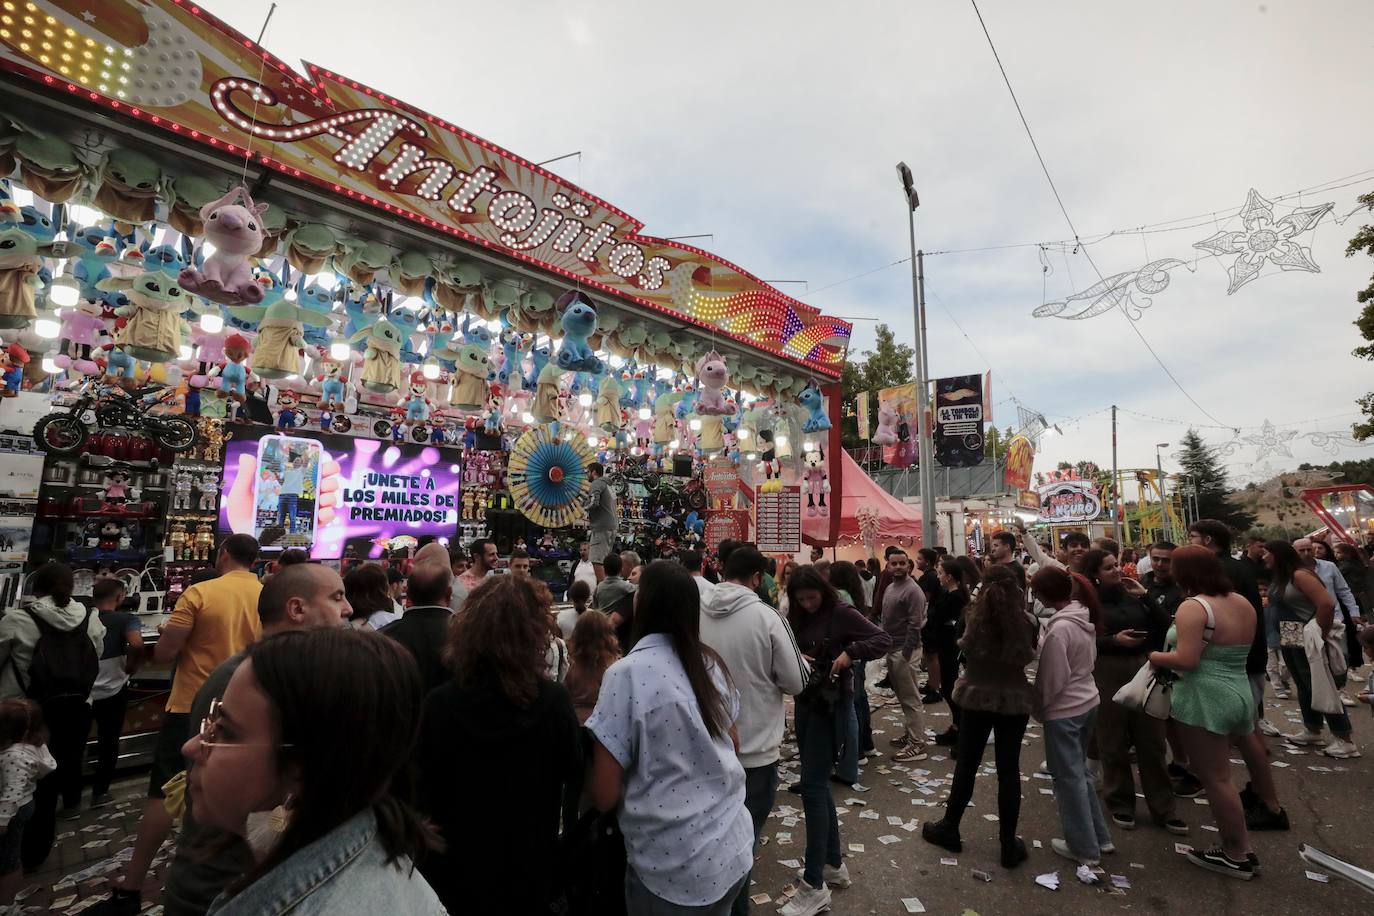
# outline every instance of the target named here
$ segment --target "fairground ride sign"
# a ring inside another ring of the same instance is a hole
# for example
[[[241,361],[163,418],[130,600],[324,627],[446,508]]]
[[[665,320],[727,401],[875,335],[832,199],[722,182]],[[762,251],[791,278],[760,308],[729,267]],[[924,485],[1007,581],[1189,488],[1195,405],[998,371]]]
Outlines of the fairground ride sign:
[[[1085,522],[1097,518],[1102,512],[1102,503],[1091,481],[1083,480],[1063,480],[1041,486],[1038,490],[1040,501],[1039,521],[1052,524]]]
[[[838,378],[851,326],[785,295],[739,267],[697,248],[640,234],[642,223],[614,206],[529,161],[445,121],[344,76],[308,63],[308,79],[189,0],[5,0],[0,16],[0,67],[76,98],[234,156],[323,187],[332,192],[681,320],[775,353],[821,375]]]

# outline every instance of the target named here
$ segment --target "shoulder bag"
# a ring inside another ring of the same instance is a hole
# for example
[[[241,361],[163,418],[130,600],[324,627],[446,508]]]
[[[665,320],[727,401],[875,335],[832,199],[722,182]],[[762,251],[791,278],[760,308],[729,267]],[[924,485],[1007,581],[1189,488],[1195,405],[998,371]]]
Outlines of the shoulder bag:
[[[1133,711],[1143,712],[1155,718],[1167,720],[1171,715],[1172,688],[1177,679],[1176,673],[1169,669],[1156,667],[1147,660],[1132,679],[1113,695],[1113,702]],[[1205,598],[1194,596],[1207,613],[1203,636],[1203,647],[1210,643],[1215,629],[1215,616],[1212,608]]]

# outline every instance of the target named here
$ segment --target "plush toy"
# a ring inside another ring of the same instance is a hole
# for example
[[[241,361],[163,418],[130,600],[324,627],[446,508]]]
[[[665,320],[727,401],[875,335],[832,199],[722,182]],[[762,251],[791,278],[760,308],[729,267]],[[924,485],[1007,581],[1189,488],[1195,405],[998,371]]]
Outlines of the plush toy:
[[[413,345],[414,339],[422,333],[421,315],[418,311],[408,308],[393,308],[387,317],[397,328],[401,335],[401,346],[397,356],[404,364],[417,365],[423,362],[424,356],[415,349]]]
[[[179,272],[192,264],[176,246],[163,244],[155,247],[144,248],[144,270],[159,270],[170,275],[175,278],[179,276]]]
[[[824,412],[824,398],[818,386],[813,382],[809,382],[798,395],[798,402],[808,413],[808,418],[804,421],[802,430],[806,433],[826,431],[831,429],[831,422]]]
[[[44,268],[42,257],[52,254],[53,243],[40,244],[35,237],[17,226],[0,231],[0,329],[25,328],[37,315],[35,300],[37,291],[42,285],[39,275]]]
[[[597,326],[597,312],[595,306],[578,291],[568,291],[556,301],[555,308],[561,317],[560,322],[563,334],[557,360],[559,367],[566,371],[583,371],[600,375],[605,367],[590,345],[589,338],[595,333]]]
[[[551,341],[544,344],[533,347],[531,355],[532,364],[530,372],[525,376],[523,386],[526,391],[536,391],[539,379],[544,367],[548,362],[552,353]]]
[[[58,315],[60,320],[59,343],[59,353],[53,361],[62,369],[71,368],[85,375],[98,375],[101,371],[91,356],[108,341],[109,336],[103,316],[103,307],[100,301],[82,299],[75,306],[59,310]]]
[[[378,271],[390,265],[394,255],[388,247],[378,242],[365,242],[354,239],[345,239],[340,244],[343,250],[334,256],[333,265],[336,272],[345,276],[360,285],[368,285],[373,282]]]
[[[429,383],[422,372],[413,372],[409,377],[408,385],[400,400],[400,404],[404,409],[406,419],[412,422],[426,422],[429,418],[432,406],[432,402],[428,398]]]
[[[332,229],[319,224],[304,224],[294,228],[284,236],[287,262],[301,275],[312,275],[320,273],[324,269],[326,262],[338,251],[338,240]],[[194,235],[199,233],[188,233]]]
[[[305,342],[302,325],[307,323],[316,327],[327,327],[330,323],[329,317],[311,309],[301,307],[280,297],[268,306],[248,306],[230,307],[229,312],[239,319],[257,322],[259,333],[254,346],[252,370],[261,377],[277,379],[298,375],[301,370],[301,359]]]
[[[382,303],[370,286],[360,285],[346,282],[344,290],[345,317],[345,335],[355,339],[360,332],[368,330],[381,318]],[[357,339],[361,341],[361,347],[366,348],[366,337]],[[341,281],[347,280],[341,277]]]
[[[249,371],[245,365],[251,353],[249,341],[242,334],[232,334],[223,343],[224,362],[210,371],[210,377],[220,376],[221,380],[221,396],[241,402],[246,400]]]
[[[278,430],[292,429],[305,424],[305,412],[299,408],[300,398],[298,393],[290,389],[279,389],[276,398],[276,406],[278,410],[275,425]]]
[[[118,549],[119,539],[124,533],[123,528],[114,520],[105,521],[100,530],[99,549],[103,551],[114,551]]]
[[[173,511],[189,511],[191,506],[192,492],[195,477],[191,471],[183,469],[176,472],[173,485],[173,495],[171,507]]]
[[[508,387],[513,376],[518,382],[522,377],[521,369],[525,353],[530,349],[531,335],[521,333],[510,326],[507,318],[503,318],[503,327],[499,336],[503,357],[501,369],[495,373],[495,379],[500,385]]]
[[[303,322],[303,332],[306,345],[326,352],[331,342],[330,330],[333,323],[333,306],[335,299],[335,293],[314,281],[307,283],[305,275],[299,275],[296,281],[295,288],[298,307],[323,316],[328,320],[323,324],[312,322]]]
[[[22,384],[24,368],[30,360],[30,356],[25,348],[17,342],[0,351],[0,384],[3,384],[3,397],[10,398],[17,396]]]
[[[240,186],[201,208],[200,214],[205,223],[205,238],[216,249],[204,262],[203,268],[187,267],[180,274],[180,282],[186,290],[223,305],[256,304],[264,299],[264,290],[254,280],[249,258],[261,249],[266,233],[261,220],[267,204],[254,204],[246,189]]]
[[[95,208],[124,223],[143,224],[153,220],[156,214],[159,190],[163,180],[160,167],[147,156],[134,150],[116,148],[106,154],[100,168],[100,184],[93,201]]]
[[[15,141],[14,153],[19,165],[21,179],[25,187],[44,200],[54,204],[66,203],[78,193],[90,175],[90,170],[77,155],[71,144],[55,134],[26,130],[20,132]]]
[[[202,388],[208,386],[210,381],[209,370],[224,360],[224,351],[226,336],[223,330],[212,333],[198,327],[192,331],[191,339],[195,349],[196,364],[194,373],[189,380],[189,385],[193,388]]]
[[[800,491],[807,496],[807,515],[826,517],[830,514],[826,502],[826,494],[830,492],[831,488],[825,468],[825,456],[823,447],[805,453],[803,459],[803,474]]]
[[[654,421],[652,431],[652,441],[657,452],[667,445],[675,437],[675,419],[674,414],[677,403],[682,400],[682,392],[667,390],[656,398],[654,406]]]
[[[191,300],[182,288],[158,271],[141,273],[131,281],[117,278],[101,281],[98,287],[108,290],[127,288],[128,305],[116,309],[115,314],[126,322],[116,330],[114,338],[116,347],[137,359],[153,363],[166,363],[177,359],[184,339],[191,329],[181,314],[191,307]]]
[[[458,349],[454,382],[449,402],[451,406],[466,410],[474,410],[480,408],[486,402],[488,395],[488,378],[490,361],[485,346],[475,343],[465,343]]]
[[[539,378],[535,387],[535,397],[531,406],[531,413],[539,423],[546,423],[559,420],[561,416],[559,393],[559,385],[562,371],[555,363],[550,361],[541,369]]]
[[[360,384],[371,391],[384,394],[394,391],[401,386],[401,366],[398,355],[401,347],[401,331],[387,319],[380,319],[371,326],[354,333],[349,342],[356,345],[366,343],[366,351],[362,361]]]
[[[120,385],[131,384],[136,377],[137,363],[133,356],[119,349],[115,349],[113,344],[106,344],[105,349],[106,377]]]
[[[495,436],[502,434],[504,426],[501,396],[493,395],[488,405],[488,409],[484,426],[484,431],[489,435]]]
[[[224,194],[224,189],[192,172],[172,179],[169,184],[170,192],[167,220],[170,225],[184,236],[190,238],[198,237],[204,234],[204,223],[200,215],[201,209]]]
[[[329,358],[321,359],[318,366],[322,373],[314,379],[320,386],[320,392],[319,405],[330,410],[337,410],[344,406],[346,399],[346,393],[345,386],[341,378],[343,367],[342,363]]]
[[[132,549],[132,539],[127,529],[121,528],[117,542],[118,550],[123,551],[127,551]]]
[[[888,404],[883,403],[878,406],[877,427],[870,438],[872,442],[879,445],[895,445],[899,439],[897,429],[899,417],[895,410]]]
[[[51,218],[33,206],[24,206],[18,210],[17,228],[21,228],[32,236],[42,245],[54,241],[57,229],[53,224]],[[6,221],[0,218],[0,222]]]
[[[699,392],[695,408],[696,413],[705,416],[722,416],[734,413],[735,405],[726,402],[723,396],[723,389],[728,380],[728,373],[724,358],[716,350],[711,350],[700,358],[696,363],[695,370],[697,375]]]
[[[593,416],[595,425],[613,434],[619,431],[622,425],[622,410],[620,404],[621,386],[614,374],[609,374],[600,384],[593,405]]]
[[[724,434],[725,418],[718,416],[708,416],[700,418],[700,428],[697,446],[701,452],[712,453],[722,451],[725,445]]]
[[[782,471],[782,464],[780,460],[775,458],[762,460],[760,464],[765,476],[765,480],[758,488],[760,493],[773,493],[782,492],[783,488]]]

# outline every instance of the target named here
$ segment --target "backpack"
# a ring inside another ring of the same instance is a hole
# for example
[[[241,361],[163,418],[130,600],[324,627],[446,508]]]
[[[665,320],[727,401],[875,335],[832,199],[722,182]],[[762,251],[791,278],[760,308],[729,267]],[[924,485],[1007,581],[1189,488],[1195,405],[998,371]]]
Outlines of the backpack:
[[[99,674],[99,657],[89,635],[88,626],[92,611],[88,609],[80,625],[64,631],[26,609],[39,631],[28,672],[28,685],[19,682],[27,697],[42,704],[54,699],[70,697],[87,700]]]

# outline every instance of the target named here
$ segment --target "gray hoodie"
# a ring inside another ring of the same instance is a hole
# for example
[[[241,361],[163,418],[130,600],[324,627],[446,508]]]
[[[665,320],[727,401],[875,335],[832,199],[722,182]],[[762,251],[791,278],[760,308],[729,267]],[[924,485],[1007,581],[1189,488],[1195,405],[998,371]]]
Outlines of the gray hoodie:
[[[715,586],[708,598],[704,594],[700,622],[700,640],[720,655],[741,698],[740,713],[736,723],[740,741],[739,757],[744,768],[756,768],[775,763],[779,758],[784,729],[784,694],[795,695],[802,690],[809,675],[809,669],[784,618],[749,589],[733,582],[722,582]]]
[[[27,681],[27,674],[39,636],[39,630],[29,612],[45,620],[58,629],[66,631],[79,626],[86,614],[86,608],[80,601],[72,600],[64,607],[56,606],[50,597],[34,599],[27,609],[12,608],[6,611],[0,621],[0,700],[24,698],[25,694],[16,677],[16,672]],[[98,658],[102,654],[105,631],[98,612],[92,611],[87,628]]]
[[[1035,685],[1041,700],[1041,710],[1038,717],[1042,722],[1082,715],[1099,704],[1099,695],[1093,673],[1097,656],[1096,631],[1086,607],[1073,600],[1049,619],[1042,637]]]

